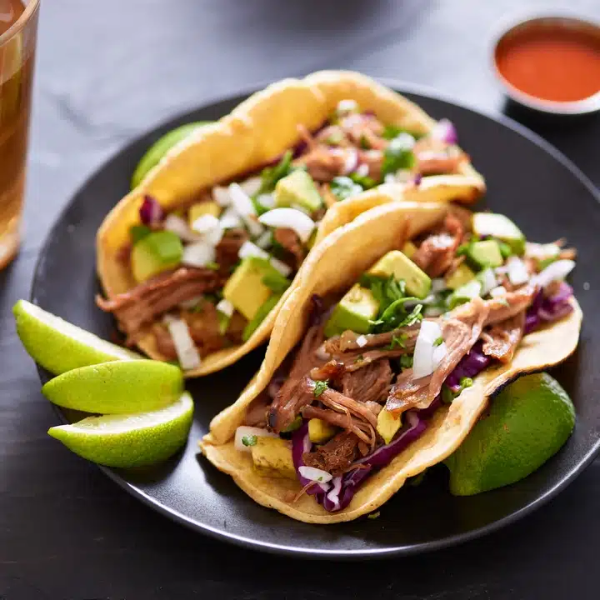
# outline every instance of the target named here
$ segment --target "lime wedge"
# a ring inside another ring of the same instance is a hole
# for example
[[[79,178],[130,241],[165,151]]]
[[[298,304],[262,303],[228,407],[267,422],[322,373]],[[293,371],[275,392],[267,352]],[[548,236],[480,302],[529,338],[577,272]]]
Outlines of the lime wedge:
[[[59,440],[72,451],[80,456],[96,463],[111,467],[125,468],[145,466],[163,461],[171,456],[185,444],[191,426],[193,414],[193,402],[190,395],[186,392],[174,404],[156,411],[125,415],[111,415],[86,418],[74,424],[54,427],[48,430],[49,435]]]
[[[133,174],[131,182],[131,189],[137,187],[152,168],[156,166],[167,152],[174,146],[182,140],[201,127],[208,125],[210,122],[195,122],[183,125],[170,131],[157,140],[145,153],[139,162]]]
[[[184,391],[183,375],[178,367],[165,363],[149,360],[132,360],[130,361],[116,361],[74,369],[62,374],[48,382],[42,388],[42,393],[53,403],[63,407],[92,413],[111,414],[128,414],[160,409],[176,401]]]
[[[24,300],[19,300],[13,307],[17,332],[25,349],[36,362],[53,374],[60,374],[75,368],[117,360],[142,359],[140,355],[116,345],[105,341],[90,333]]]
[[[536,470],[561,448],[573,431],[575,420],[575,410],[570,398],[558,382],[546,373],[523,376],[492,399],[490,413],[477,423],[461,446],[445,461],[451,472],[450,489],[453,494],[461,496],[476,494],[511,484],[524,478]]]

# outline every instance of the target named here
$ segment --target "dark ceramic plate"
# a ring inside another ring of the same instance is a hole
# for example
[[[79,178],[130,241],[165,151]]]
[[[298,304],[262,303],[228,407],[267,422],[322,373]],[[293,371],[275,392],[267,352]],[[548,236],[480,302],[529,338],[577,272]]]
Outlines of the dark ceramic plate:
[[[199,454],[197,442],[208,428],[211,417],[234,401],[261,361],[262,351],[257,351],[223,372],[189,383],[196,402],[195,420],[186,449],[164,465],[134,474],[104,468],[105,473],[130,493],[162,513],[198,531],[248,547],[299,556],[348,558],[414,554],[456,544],[488,533],[517,520],[557,494],[589,464],[599,448],[600,405],[593,396],[600,387],[600,373],[593,361],[600,348],[600,270],[597,263],[600,252],[600,223],[599,194],[573,165],[544,141],[511,122],[497,120],[443,100],[416,93],[406,93],[434,117],[451,119],[458,127],[463,147],[470,153],[478,170],[485,174],[490,191],[485,205],[513,217],[530,239],[546,242],[565,236],[580,252],[573,283],[586,316],[579,351],[554,373],[577,404],[578,424],[566,446],[537,472],[516,485],[474,497],[457,499],[448,493],[445,467],[437,467],[421,487],[405,488],[381,509],[381,518],[331,526],[317,526],[300,523],[253,503],[227,476],[217,471]],[[227,113],[247,96],[241,95],[208,105],[159,127],[123,150],[105,165],[77,193],[52,230],[39,259],[32,290],[33,302],[109,340],[114,323],[95,307],[93,299],[98,287],[95,272],[94,236],[105,215],[127,191],[131,172],[148,145],[169,129],[192,120],[214,120]],[[403,92],[406,86],[390,84]]]

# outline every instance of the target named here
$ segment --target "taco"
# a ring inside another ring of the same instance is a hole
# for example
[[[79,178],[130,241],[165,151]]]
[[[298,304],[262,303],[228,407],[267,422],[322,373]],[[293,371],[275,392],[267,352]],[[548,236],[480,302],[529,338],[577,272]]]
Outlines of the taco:
[[[325,524],[353,520],[378,508],[403,486],[404,482],[445,459],[461,444],[486,407],[489,398],[505,384],[524,373],[542,370],[565,359],[576,347],[583,315],[565,278],[574,266],[575,251],[558,244],[529,244],[515,224],[502,214],[470,212],[447,205],[406,202],[376,207],[331,234],[310,257],[278,314],[262,367],[237,402],[215,417],[200,446],[206,457],[257,502],[301,521]]]
[[[153,359],[178,360],[188,376],[207,374],[232,363],[268,338],[279,303],[312,246],[341,224],[373,206],[404,197],[473,202],[484,190],[483,178],[472,168],[468,157],[456,144],[456,132],[448,121],[435,122],[413,103],[362,75],[324,71],[301,80],[287,79],[254,95],[217,123],[201,128],[172,149],[138,186],[109,213],[97,235],[98,273],[107,298],[98,298],[100,309],[113,313],[130,346],[136,345]]]

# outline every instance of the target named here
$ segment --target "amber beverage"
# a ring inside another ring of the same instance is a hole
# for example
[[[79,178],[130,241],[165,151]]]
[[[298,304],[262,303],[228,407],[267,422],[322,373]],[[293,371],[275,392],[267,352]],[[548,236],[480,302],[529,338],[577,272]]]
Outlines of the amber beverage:
[[[39,0],[30,0],[26,3],[19,0],[0,0],[0,269],[6,266],[16,254],[19,246],[19,234],[24,192],[28,134],[31,102],[31,94],[36,37]]]

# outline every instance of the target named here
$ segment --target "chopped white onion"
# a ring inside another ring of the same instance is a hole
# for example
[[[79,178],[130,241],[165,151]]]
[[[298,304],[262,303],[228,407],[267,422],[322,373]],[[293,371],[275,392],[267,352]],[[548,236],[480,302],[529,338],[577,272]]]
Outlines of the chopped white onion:
[[[488,268],[483,271],[479,273],[478,277],[480,281],[481,285],[481,296],[484,296],[490,292],[493,288],[497,287],[498,283],[493,270],[490,268]]]
[[[443,342],[439,345],[434,347],[432,356],[433,370],[435,371],[446,356],[448,352],[446,344]]]
[[[367,345],[368,341],[368,340],[365,335],[361,335],[356,338],[356,344],[361,348],[362,348]]]
[[[396,178],[394,174],[390,173],[387,173],[384,178],[384,182],[389,184],[390,183],[394,183],[396,182]]]
[[[272,242],[272,235],[271,231],[267,230],[255,241],[256,245],[263,250],[270,246]]]
[[[234,307],[232,303],[224,298],[218,302],[216,306],[216,310],[228,317],[231,317],[234,311]]]
[[[232,206],[241,217],[252,236],[259,236],[264,230],[256,220],[256,211],[251,199],[236,182],[229,185],[229,193],[231,198]]]
[[[236,429],[234,446],[236,450],[243,452],[251,452],[251,446],[244,445],[243,438],[262,437],[278,438],[279,436],[270,432],[265,429],[255,427],[241,426]]]
[[[217,186],[212,189],[212,196],[214,200],[218,205],[222,207],[228,207],[231,203],[231,197],[229,191],[226,187]]]
[[[506,288],[502,286],[499,286],[494,288],[489,292],[490,296],[495,297],[493,298],[505,296],[507,292]]]
[[[196,219],[192,225],[192,229],[201,235],[203,241],[215,246],[220,242],[223,236],[223,229],[220,220],[212,215],[207,214]]]
[[[270,209],[275,207],[275,198],[273,194],[261,194],[257,197],[257,201],[264,207],[268,209]]]
[[[296,209],[290,208],[277,208],[263,214],[258,218],[261,223],[270,227],[279,228],[289,228],[295,231],[298,236],[303,243],[307,242],[311,235],[315,227],[314,221],[306,214]]]
[[[343,116],[354,113],[359,111],[359,107],[357,102],[352,99],[344,99],[339,102],[336,109],[336,114],[339,116]]]
[[[193,242],[198,240],[199,236],[194,233],[189,227],[187,222],[184,219],[173,214],[169,214],[166,218],[164,224],[165,229],[174,233],[184,241],[189,242]]]
[[[540,273],[534,276],[531,280],[532,283],[544,288],[552,282],[565,279],[568,274],[572,271],[575,266],[575,261],[564,259],[552,263]]]
[[[240,217],[233,207],[228,207],[221,216],[220,220],[220,224],[223,229],[232,229],[241,227],[243,225],[242,221]]]
[[[540,260],[557,257],[560,252],[560,247],[554,243],[543,244],[526,242],[525,249],[525,256],[529,258],[534,258]]]
[[[368,165],[363,163],[364,164],[360,164],[356,170],[356,174],[362,177],[365,177],[369,175],[369,167]]]
[[[517,286],[528,282],[530,278],[528,270],[524,262],[520,259],[516,257],[511,257],[507,262],[508,278],[512,284]]]
[[[184,370],[189,370],[197,368],[201,362],[200,356],[185,321],[181,319],[171,317],[167,321],[167,326],[173,341],[180,366]]]
[[[271,265],[284,276],[287,277],[292,272],[292,268],[288,265],[282,261],[274,257],[271,257],[270,260]]]
[[[337,149],[341,153],[343,153],[344,159],[343,174],[346,175],[351,173],[357,169],[359,162],[359,155],[357,149],[350,147],[343,150]]]
[[[239,184],[241,188],[248,196],[252,196],[256,194],[260,189],[262,185],[262,181],[261,177],[255,176],[248,179],[244,181]]]
[[[240,248],[239,253],[239,257],[242,259],[252,256],[269,260],[270,256],[267,252],[262,249],[255,244],[249,241],[245,241]]]
[[[416,342],[413,360],[413,375],[416,380],[429,375],[435,370],[433,357],[434,351],[434,343],[441,335],[441,330],[438,322],[423,320]]]
[[[300,466],[298,470],[301,476],[312,481],[322,483],[326,483],[330,481],[333,477],[331,474],[323,470],[314,467],[304,466]]]
[[[182,262],[183,264],[195,267],[203,267],[210,263],[215,261],[216,255],[215,247],[211,244],[205,241],[199,241],[184,247],[183,251]]]
[[[395,174],[395,181],[402,183],[406,183],[410,181],[414,178],[414,173],[411,171],[407,169],[399,169]]]
[[[431,292],[434,294],[442,291],[446,289],[447,287],[446,283],[444,279],[445,278],[434,278],[436,279],[432,279],[431,286]]]

